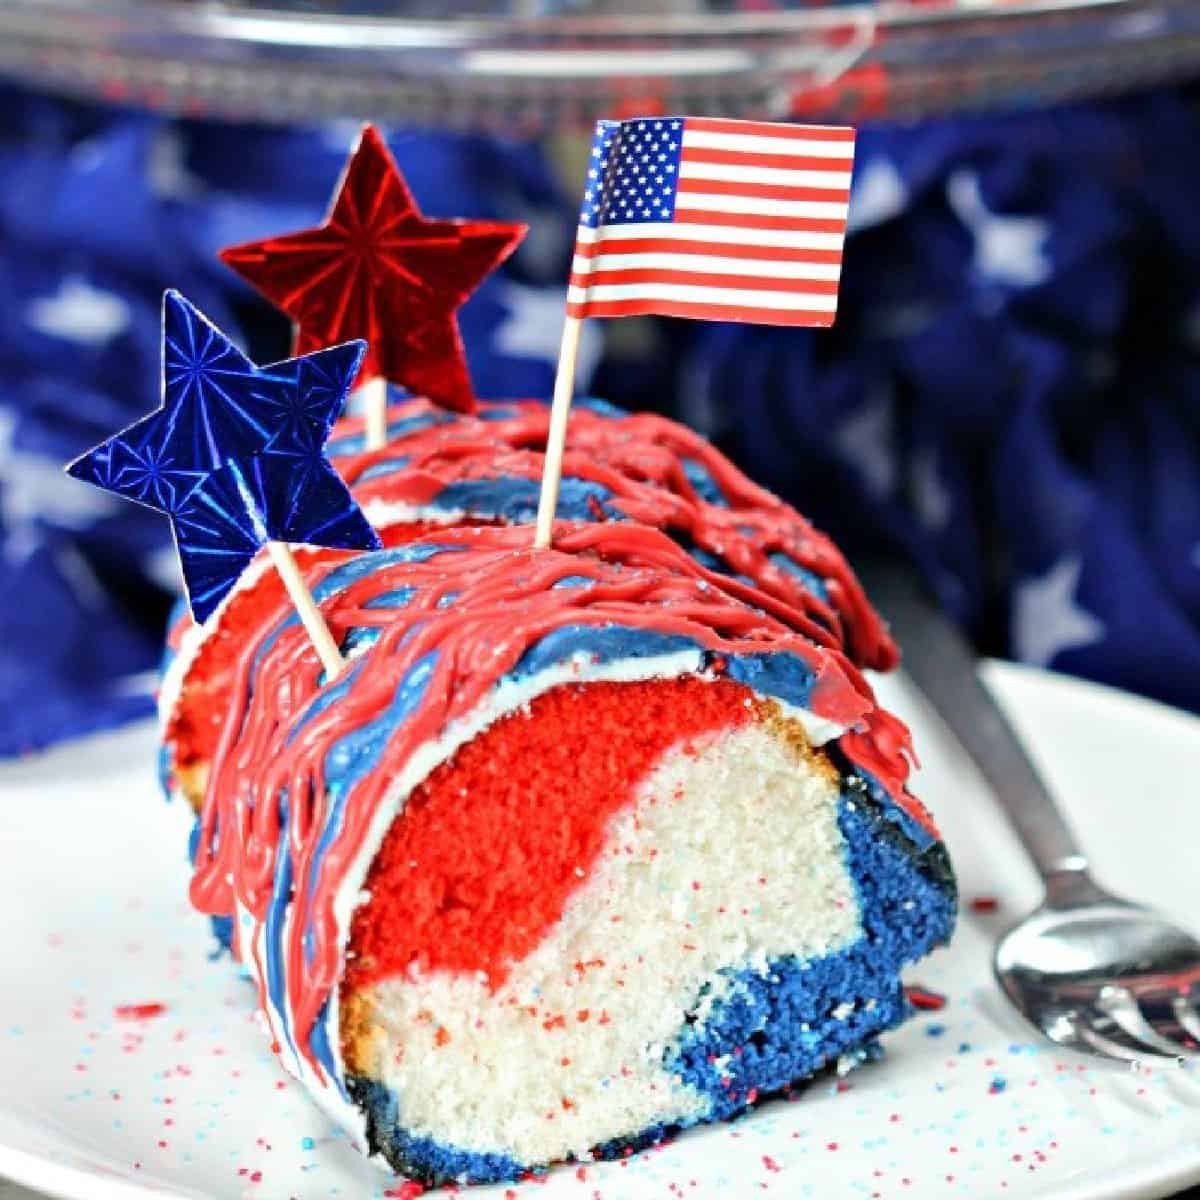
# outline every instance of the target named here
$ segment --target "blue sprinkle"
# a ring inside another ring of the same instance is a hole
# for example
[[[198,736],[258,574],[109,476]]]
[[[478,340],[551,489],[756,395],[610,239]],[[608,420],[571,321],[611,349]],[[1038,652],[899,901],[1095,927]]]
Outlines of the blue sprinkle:
[[[930,1037],[940,1037],[944,1035],[946,1031],[946,1026],[938,1023],[933,1023],[926,1027],[926,1034]]]
[[[997,1076],[990,1082],[989,1091],[992,1094],[998,1094],[1004,1092],[1007,1087],[1007,1083],[1005,1079]]]
[[[315,1142],[313,1138],[309,1137],[306,1137],[301,1140],[301,1147],[305,1150],[312,1150],[315,1146]]]

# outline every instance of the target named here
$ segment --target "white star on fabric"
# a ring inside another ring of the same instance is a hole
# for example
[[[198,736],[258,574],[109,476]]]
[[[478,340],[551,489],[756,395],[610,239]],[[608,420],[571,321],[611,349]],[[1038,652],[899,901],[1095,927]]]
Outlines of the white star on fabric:
[[[552,367],[557,363],[564,317],[562,292],[558,287],[538,288],[506,281],[502,298],[509,314],[496,328],[493,335],[493,350],[500,355],[542,361]],[[577,361],[577,386],[582,389],[589,386],[603,351],[603,335],[598,320],[582,323]]]
[[[911,472],[912,503],[917,516],[924,526],[934,532],[942,530],[948,523],[952,514],[952,498],[938,473],[935,453],[931,450],[923,450],[913,456]]]
[[[974,267],[984,278],[1015,287],[1032,287],[1049,278],[1052,266],[1045,249],[1050,231],[1048,222],[1041,217],[1008,215],[990,212],[984,201],[978,172],[962,168],[951,175],[946,186],[948,201],[958,217],[974,236],[975,246]]]
[[[874,158],[867,161],[855,177],[852,188],[847,226],[851,232],[881,224],[905,211],[909,196],[908,190],[899,172],[891,161],[883,158]]]
[[[24,318],[31,327],[46,335],[92,346],[103,345],[130,326],[131,317],[129,306],[118,295],[96,288],[80,276],[65,277],[53,295],[36,298],[27,305]]]
[[[1043,576],[1022,582],[1016,589],[1012,619],[1012,635],[1014,652],[1021,661],[1043,667],[1049,666],[1063,652],[1088,646],[1102,640],[1106,631],[1104,623],[1078,605],[1075,599],[1082,563],[1079,555],[1062,558]]]
[[[45,542],[44,523],[74,530],[84,530],[121,507],[117,497],[94,488],[82,488],[63,471],[61,462],[27,452],[16,445],[17,416],[12,411],[0,408],[0,460],[4,465],[4,485],[0,490],[0,525],[8,534],[3,544],[3,556],[13,563],[21,562]]]
[[[883,394],[857,412],[834,433],[833,442],[846,459],[858,470],[868,491],[877,496],[887,496],[893,491],[896,480],[896,467],[893,449],[893,418],[890,395]]]

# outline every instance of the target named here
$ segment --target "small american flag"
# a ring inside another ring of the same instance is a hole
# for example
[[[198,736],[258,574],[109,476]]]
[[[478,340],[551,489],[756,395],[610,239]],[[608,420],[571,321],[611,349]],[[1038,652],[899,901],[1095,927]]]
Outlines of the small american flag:
[[[783,325],[828,326],[834,321],[848,208],[854,146],[853,129],[686,117],[652,117],[596,124],[568,294],[567,315],[578,318],[654,314]]]

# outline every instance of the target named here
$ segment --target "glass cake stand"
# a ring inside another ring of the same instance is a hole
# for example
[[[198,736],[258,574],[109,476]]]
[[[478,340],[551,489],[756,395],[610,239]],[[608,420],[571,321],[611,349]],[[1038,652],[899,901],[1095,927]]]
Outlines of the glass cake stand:
[[[584,125],[598,115],[666,111],[775,118],[791,115],[906,117],[1007,105],[1040,104],[1142,86],[1184,76],[1200,68],[1199,0],[887,0],[830,4],[760,0],[667,0],[641,5],[613,0],[442,0],[311,0],[0,0],[0,74],[44,89],[189,115],[277,121],[346,118],[529,132]]]

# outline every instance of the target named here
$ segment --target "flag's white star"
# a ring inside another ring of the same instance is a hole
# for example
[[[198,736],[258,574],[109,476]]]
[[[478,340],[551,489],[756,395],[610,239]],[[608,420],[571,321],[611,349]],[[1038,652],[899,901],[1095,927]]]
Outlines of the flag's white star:
[[[1041,217],[1005,215],[991,212],[984,202],[978,172],[964,168],[953,173],[946,184],[947,197],[956,214],[972,233],[975,241],[974,267],[984,278],[1016,287],[1027,287],[1039,284],[1049,277],[1052,267],[1046,249],[1050,224]]]
[[[1105,626],[1100,620],[1079,606],[1075,598],[1082,565],[1078,555],[1062,559],[1043,576],[1023,581],[1016,589],[1012,619],[1013,650],[1021,661],[1040,666],[1048,666],[1064,651],[1094,644],[1104,638]]]

